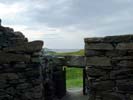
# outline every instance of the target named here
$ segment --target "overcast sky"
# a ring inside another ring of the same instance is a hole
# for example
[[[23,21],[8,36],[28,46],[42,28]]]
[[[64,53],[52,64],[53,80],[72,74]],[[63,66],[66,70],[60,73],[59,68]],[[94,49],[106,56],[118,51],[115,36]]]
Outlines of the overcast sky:
[[[133,32],[133,0],[0,0],[0,18],[1,18],[3,22],[1,23],[5,26],[13,27],[16,31],[20,31],[24,33],[26,37],[28,37],[30,41],[35,40],[43,40],[45,44],[45,47],[49,48],[53,48],[60,49],[58,48],[67,49],[75,49],[84,48],[84,38],[87,37],[93,37],[111,35],[128,34],[132,34]]]

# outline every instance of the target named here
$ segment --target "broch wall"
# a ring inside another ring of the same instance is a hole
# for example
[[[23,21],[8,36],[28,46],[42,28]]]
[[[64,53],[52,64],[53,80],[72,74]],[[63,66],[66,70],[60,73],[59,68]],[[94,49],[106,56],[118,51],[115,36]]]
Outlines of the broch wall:
[[[28,39],[20,32],[14,32],[14,30],[10,28],[6,27],[0,26],[0,100],[42,100],[43,98],[43,92],[41,75],[40,70],[40,58],[39,60],[40,53],[41,48],[42,50],[43,43],[42,41],[38,41],[28,42]]]
[[[102,38],[86,38],[85,41],[85,47],[86,65],[86,70],[88,78],[89,94],[89,100],[133,100],[133,35],[124,35],[122,36],[110,36]]]

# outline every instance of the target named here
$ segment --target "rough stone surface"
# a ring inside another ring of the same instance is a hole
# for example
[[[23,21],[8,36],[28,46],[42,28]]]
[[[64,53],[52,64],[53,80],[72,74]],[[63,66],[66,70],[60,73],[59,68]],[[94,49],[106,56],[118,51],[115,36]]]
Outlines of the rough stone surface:
[[[107,57],[87,57],[86,60],[87,60],[86,65],[91,66],[111,66],[111,59]]]
[[[111,45],[113,44],[105,43],[90,43],[88,44],[86,43],[85,49],[96,50],[113,50],[115,48]]]
[[[43,75],[40,72],[40,61],[36,62],[32,62],[32,59],[39,59],[40,57],[41,56],[37,55],[33,57],[33,54],[35,54],[41,51],[43,43],[42,41],[38,41],[28,42],[27,37],[26,39],[22,32],[13,32],[15,31],[11,28],[0,26],[0,100],[44,100],[43,97],[44,97],[43,92],[42,83],[43,83],[40,77]]]
[[[89,100],[133,100],[133,56],[133,35],[125,35],[121,36],[109,36],[101,38],[86,38],[85,41],[85,47],[86,65],[86,70],[88,83],[89,93]],[[110,45],[114,46],[113,47],[113,50]]]

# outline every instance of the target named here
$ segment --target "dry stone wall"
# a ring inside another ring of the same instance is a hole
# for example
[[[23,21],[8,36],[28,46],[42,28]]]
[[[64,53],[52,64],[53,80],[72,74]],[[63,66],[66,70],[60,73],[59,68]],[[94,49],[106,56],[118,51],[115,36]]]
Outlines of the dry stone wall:
[[[122,36],[111,36],[100,38],[86,38],[85,41],[85,47],[86,65],[86,70],[88,78],[89,94],[89,100],[133,100],[133,35],[124,35]]]
[[[0,26],[0,100],[43,100],[43,91],[42,78],[40,68],[40,52],[42,48],[43,44],[43,42],[42,41],[38,41],[28,42],[28,39],[20,32],[13,32],[15,31],[11,28]]]

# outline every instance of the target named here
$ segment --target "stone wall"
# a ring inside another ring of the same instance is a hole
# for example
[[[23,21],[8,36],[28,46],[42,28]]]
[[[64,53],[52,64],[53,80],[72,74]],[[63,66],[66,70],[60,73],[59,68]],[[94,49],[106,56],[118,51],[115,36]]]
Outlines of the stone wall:
[[[89,94],[89,100],[133,100],[133,35],[124,35],[122,36],[111,36],[100,38],[86,38],[85,41],[85,47],[86,65],[86,69],[88,78]]]
[[[10,28],[6,27],[0,26],[0,100],[43,100],[43,91],[41,70],[40,63],[40,57],[39,59],[40,53],[41,48],[42,50],[43,43],[42,41],[38,41],[28,42],[27,38],[20,32],[14,32],[14,30]]]

